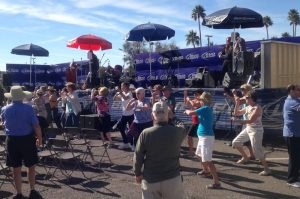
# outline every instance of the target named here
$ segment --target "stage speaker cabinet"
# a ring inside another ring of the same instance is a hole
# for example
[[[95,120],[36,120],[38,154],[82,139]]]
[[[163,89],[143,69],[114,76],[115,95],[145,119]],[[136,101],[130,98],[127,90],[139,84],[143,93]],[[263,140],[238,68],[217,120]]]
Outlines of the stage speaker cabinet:
[[[253,75],[254,71],[254,54],[255,53],[251,52],[245,51],[247,52],[242,52],[242,58],[240,62],[238,63],[242,65],[241,67],[243,68],[243,75]]]
[[[205,71],[203,74],[203,86],[206,88],[214,88],[215,86],[215,81],[209,71]]]
[[[245,76],[240,76],[236,74],[230,73],[226,72],[228,73],[225,73],[222,84],[224,86],[222,87],[229,88],[237,88],[241,86],[246,80],[245,81]]]
[[[80,119],[79,124],[80,122],[80,128],[97,129],[97,128],[99,125],[99,118],[97,114],[90,114],[88,115],[80,115]]]

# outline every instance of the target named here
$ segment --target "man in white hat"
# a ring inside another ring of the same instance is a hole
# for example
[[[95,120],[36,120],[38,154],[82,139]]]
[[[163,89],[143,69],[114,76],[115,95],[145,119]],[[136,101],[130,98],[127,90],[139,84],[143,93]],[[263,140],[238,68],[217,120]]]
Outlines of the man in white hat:
[[[37,146],[40,146],[42,143],[42,136],[41,131],[38,120],[34,111],[31,106],[22,102],[26,96],[26,92],[24,92],[20,86],[12,86],[10,92],[11,93],[5,93],[4,96],[12,100],[12,103],[2,108],[1,113],[1,117],[4,124],[5,130],[7,137],[7,158],[6,163],[8,167],[13,167],[13,174],[17,195],[12,198],[16,198],[14,199],[25,198],[22,194],[22,180],[21,173],[22,161],[24,164],[28,169],[28,179],[30,186],[31,191],[29,197],[30,198],[42,198],[40,194],[35,190],[35,166],[38,161],[37,150]]]
[[[187,133],[183,127],[176,127],[168,124],[168,117],[169,111],[168,106],[165,102],[161,101],[153,104],[152,114],[154,121],[154,126],[149,128],[144,129],[139,138],[137,143],[133,161],[134,161],[134,171],[137,183],[141,183],[142,193],[142,199],[153,198],[176,199],[183,199],[183,189],[182,180],[180,174],[180,164],[179,160],[181,144]]]

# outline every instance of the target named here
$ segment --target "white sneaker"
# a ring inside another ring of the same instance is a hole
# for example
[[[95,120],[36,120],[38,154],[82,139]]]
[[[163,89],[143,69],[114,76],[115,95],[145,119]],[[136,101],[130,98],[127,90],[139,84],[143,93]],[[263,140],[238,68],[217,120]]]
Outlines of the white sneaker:
[[[119,149],[130,149],[131,147],[129,143],[123,143],[119,145],[118,148]]]
[[[300,188],[300,182],[296,182],[292,183],[287,183],[288,185],[296,188]]]
[[[131,147],[131,149],[134,153],[135,149],[135,146],[133,145]]]

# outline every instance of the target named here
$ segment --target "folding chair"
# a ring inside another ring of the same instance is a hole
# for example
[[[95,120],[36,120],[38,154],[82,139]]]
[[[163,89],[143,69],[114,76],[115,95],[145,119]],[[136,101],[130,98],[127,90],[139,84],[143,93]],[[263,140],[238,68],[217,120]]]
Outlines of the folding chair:
[[[51,178],[56,176],[55,175],[56,171],[59,169],[61,173],[69,179],[72,175],[75,170],[79,169],[85,178],[87,178],[84,173],[82,167],[83,163],[81,157],[83,155],[82,153],[78,153],[74,151],[72,145],[70,145],[68,140],[63,139],[59,139],[53,138],[54,139],[49,139],[49,149],[52,154],[57,160],[57,166],[54,170]],[[68,161],[72,161],[73,160],[74,162],[72,168],[68,169],[64,163],[64,162]]]
[[[6,166],[6,164],[4,160],[5,160],[6,154],[6,149],[0,142],[0,176],[2,176],[5,178],[1,179],[0,180],[0,190],[1,188],[6,181],[7,183],[7,181],[11,183],[13,187],[15,187],[14,182],[10,174],[11,174],[11,172],[10,167]]]
[[[86,155],[90,155],[91,153],[87,145],[88,144],[86,140],[84,139],[82,139],[81,130],[80,128],[76,127],[66,127],[63,129],[64,133],[63,134],[66,140],[68,141],[69,145],[71,145],[76,152],[79,152],[83,154],[82,159],[82,160],[86,161],[85,160]]]
[[[108,152],[108,144],[104,142],[103,137],[104,136],[100,134],[103,133],[95,129],[91,129],[83,128],[81,131],[83,137],[87,143],[88,151],[88,153],[85,158],[85,160],[90,153],[90,155],[93,161],[95,160],[94,157],[94,155],[92,151],[93,148],[102,148],[103,150],[99,155],[99,169],[101,166],[102,160],[105,158],[107,158],[112,165],[114,163],[112,162]]]
[[[39,149],[38,153],[39,161],[38,166],[42,167],[45,171],[45,175],[44,179],[48,178],[47,177],[47,176],[51,176],[51,172],[52,166],[49,166],[46,161],[53,160],[55,161],[56,152],[48,149],[49,145],[47,143],[46,146]],[[53,164],[53,161],[52,162]]]
[[[63,133],[62,129],[50,127],[45,130],[45,134],[44,136],[46,139],[46,141],[52,138],[63,138],[62,133],[63,135]]]

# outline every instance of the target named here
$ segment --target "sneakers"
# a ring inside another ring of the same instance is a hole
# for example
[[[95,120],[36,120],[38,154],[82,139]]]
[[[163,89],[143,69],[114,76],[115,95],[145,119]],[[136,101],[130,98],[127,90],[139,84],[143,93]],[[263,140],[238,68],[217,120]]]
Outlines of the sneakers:
[[[220,183],[212,183],[214,184],[207,185],[206,188],[209,189],[221,189],[222,187]]]
[[[33,190],[31,190],[29,197],[29,199],[43,199],[43,198],[37,191]]]
[[[25,198],[22,194],[18,194],[14,196],[13,199],[25,199]]]
[[[123,143],[119,145],[118,148],[119,149],[130,149],[131,147],[129,143]]]
[[[210,172],[202,170],[202,171],[195,173],[198,175],[202,177],[208,178],[212,176],[211,175]]]
[[[131,147],[131,149],[134,153],[135,149],[135,146],[133,145]]]
[[[240,164],[244,164],[248,163],[249,159],[243,158],[239,160],[235,163]]]
[[[297,182],[289,183],[286,184],[288,185],[296,188],[300,188],[300,183],[298,180]]]
[[[265,170],[261,172],[258,174],[261,176],[267,176],[271,174],[271,170]]]

